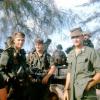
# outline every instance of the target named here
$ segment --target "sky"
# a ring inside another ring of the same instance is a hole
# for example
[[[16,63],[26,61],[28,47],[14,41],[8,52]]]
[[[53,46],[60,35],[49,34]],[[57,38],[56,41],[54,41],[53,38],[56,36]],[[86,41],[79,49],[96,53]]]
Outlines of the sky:
[[[55,2],[56,7],[60,10],[62,11],[66,10],[64,11],[68,10],[67,11],[71,9],[73,11],[72,13],[76,14],[80,17],[82,21],[85,21],[88,17],[92,16],[96,13],[99,13],[100,12],[99,7],[100,9],[100,4],[98,4],[87,6],[83,6],[85,7],[80,6],[80,5],[89,3],[91,1],[89,0],[54,0]],[[57,44],[62,44],[64,50],[72,45],[72,42],[70,38],[68,29],[63,29],[61,33],[59,35],[59,32],[56,32],[51,35],[48,35],[50,36],[48,37],[52,39],[52,43],[51,45],[56,47]],[[99,21],[100,23],[100,19],[97,19],[93,20],[89,22],[82,26],[82,23],[81,25],[84,30],[88,30],[87,29],[91,31],[92,31],[97,28],[100,27],[100,26],[98,26]],[[27,26],[30,27],[30,31],[32,27],[32,22],[33,24],[32,20],[28,21],[27,22]],[[75,24],[80,23],[80,20],[77,20],[77,17],[75,21],[78,22]],[[94,42],[95,45],[97,42],[96,38],[93,42]],[[27,46],[25,49],[27,50]],[[2,13],[0,16],[3,15]],[[84,27],[85,26],[87,27]]]
[[[74,7],[82,4],[89,3],[91,1],[89,0],[55,0],[55,3],[59,9],[66,9]]]
[[[58,33],[55,33],[49,36],[51,39],[52,37],[52,43],[56,44],[54,45],[61,44],[62,44],[63,48],[63,50],[67,50],[65,49],[69,47],[72,45],[72,42],[69,35],[69,31],[66,29],[64,29],[60,35],[58,31]],[[60,10],[66,10],[71,9],[75,9],[75,7],[83,4],[88,3],[91,1],[89,0],[54,0],[55,2],[56,7]],[[75,10],[78,12],[78,9]],[[66,36],[66,40],[65,38]]]
[[[72,22],[70,26],[70,29],[69,30],[75,27],[79,27],[79,26],[81,27],[83,31],[87,31],[88,32],[93,33],[95,32],[95,35],[94,35],[90,38],[93,43],[95,48],[97,49],[100,48],[98,44],[98,38],[100,38],[100,36],[99,31],[96,32],[95,31],[98,30],[100,29],[100,15],[99,17],[100,13],[100,2],[99,0],[97,1],[94,0],[94,3],[89,3],[92,1],[90,0],[55,0],[55,4],[59,10],[66,11],[67,13],[68,15],[69,13],[68,17],[70,17],[69,15],[70,15],[70,10],[72,15],[76,17],[75,18],[74,21],[72,16],[71,17],[72,18],[70,18]],[[53,34],[53,41],[54,43],[56,39],[56,43],[61,43],[63,46],[64,50],[66,50],[66,48],[70,47],[72,44],[70,37],[68,33],[69,33],[68,29],[64,30],[66,29],[64,29],[61,36],[60,37],[59,33]],[[72,23],[75,21],[75,24]],[[66,36],[66,40],[65,38]]]

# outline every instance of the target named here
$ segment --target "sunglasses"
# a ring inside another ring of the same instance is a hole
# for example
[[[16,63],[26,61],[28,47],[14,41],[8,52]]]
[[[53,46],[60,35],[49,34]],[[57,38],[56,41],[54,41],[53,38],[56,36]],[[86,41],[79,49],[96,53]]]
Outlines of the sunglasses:
[[[72,36],[71,39],[79,38],[81,36]]]

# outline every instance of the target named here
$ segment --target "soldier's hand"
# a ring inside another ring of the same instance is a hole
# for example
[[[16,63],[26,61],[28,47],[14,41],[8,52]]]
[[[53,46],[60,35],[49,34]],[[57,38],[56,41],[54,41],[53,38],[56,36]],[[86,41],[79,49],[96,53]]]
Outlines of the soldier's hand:
[[[70,98],[69,95],[70,97],[69,90],[66,90],[65,89],[64,94],[63,100],[70,100]]]
[[[87,85],[85,90],[88,91],[89,91],[91,87],[89,83],[88,85]]]
[[[9,77],[8,76],[4,74],[3,77],[5,82],[8,82],[9,81]]]
[[[87,91],[91,90],[89,89],[94,86],[94,81],[92,80],[90,81],[89,82],[86,87],[85,90]]]

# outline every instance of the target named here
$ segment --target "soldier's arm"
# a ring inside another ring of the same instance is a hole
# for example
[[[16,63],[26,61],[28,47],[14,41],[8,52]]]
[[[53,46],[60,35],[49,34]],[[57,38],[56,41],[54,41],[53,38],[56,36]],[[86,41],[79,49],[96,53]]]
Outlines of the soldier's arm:
[[[4,51],[1,55],[0,60],[0,81],[1,83],[0,84],[3,84],[1,85],[0,86],[4,85],[4,78],[3,80],[4,76],[3,77],[4,74],[2,70],[4,68],[8,61],[8,54],[5,52]],[[7,100],[7,91],[5,87],[4,86],[0,88],[0,100]],[[5,74],[5,78],[8,79],[8,78]]]
[[[96,73],[95,74],[92,79],[93,79],[94,83],[94,85],[100,82],[100,57],[98,53],[99,52],[94,51],[93,61],[94,59],[93,64],[93,66],[95,70]]]
[[[65,99],[70,100],[70,87],[71,77],[71,73],[72,63],[72,59],[70,59],[70,55],[68,55],[68,60],[67,58],[68,64],[67,74],[66,77],[66,81],[64,89],[64,100],[67,100]]]
[[[70,73],[68,71],[66,78],[66,82],[64,90],[69,90],[70,88]]]
[[[51,56],[50,58],[50,67],[48,72],[48,76],[53,75],[54,74],[56,70],[56,66],[53,58]]]
[[[50,66],[48,72],[44,78],[43,78],[42,82],[46,84],[47,84],[49,79],[55,72],[56,71],[56,67],[52,58],[53,57],[50,57],[49,62],[50,62]]]
[[[96,73],[90,81],[86,87],[87,92],[91,87],[93,87],[98,83],[100,83],[100,73]]]
[[[99,72],[95,74],[93,78],[95,84],[99,83],[100,81],[100,72]]]
[[[69,90],[70,89],[70,85],[71,77],[70,79],[71,75],[71,71],[72,63],[71,59],[69,59],[70,57],[69,55],[67,61],[68,59],[68,66],[66,78],[66,81],[64,90]]]
[[[94,51],[92,55],[92,60],[91,61],[93,62],[93,66],[95,71],[95,74],[92,78],[88,84],[86,88],[86,90],[88,90],[92,87],[96,85],[98,83],[100,83],[100,58],[97,52]]]
[[[70,87],[70,73],[68,72],[66,77],[66,81],[64,89],[64,100],[67,100],[65,99],[70,100],[70,93],[69,95]]]
[[[3,52],[2,53],[0,59],[0,74],[3,76],[4,80],[8,80],[9,77],[5,74],[6,68],[6,66],[8,62],[9,57],[7,52],[5,51]]]
[[[7,52],[5,51],[1,54],[0,61],[0,68],[5,67],[7,65],[9,57]]]
[[[49,78],[54,74],[56,70],[56,66],[54,65],[52,65],[49,70],[47,74],[47,75]]]
[[[49,70],[45,77],[43,78],[42,83],[47,84],[50,77],[54,74],[56,69],[55,65],[52,65]]]

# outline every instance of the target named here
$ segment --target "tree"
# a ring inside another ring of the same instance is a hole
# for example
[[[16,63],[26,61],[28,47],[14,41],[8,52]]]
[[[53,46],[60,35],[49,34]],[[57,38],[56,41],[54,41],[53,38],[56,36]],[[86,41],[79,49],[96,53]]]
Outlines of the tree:
[[[3,37],[10,35],[10,33],[14,32],[15,31],[21,31],[25,32],[28,38],[27,39],[29,42],[31,39],[31,43],[34,39],[34,37],[40,36],[44,37],[48,37],[48,35],[53,33],[55,31],[59,29],[61,29],[62,25],[64,25],[64,19],[63,21],[64,15],[64,14],[57,9],[55,5],[53,0],[1,0],[0,3],[0,11],[2,14],[0,19],[0,23],[1,27],[0,26],[1,33],[0,31],[1,37],[1,41],[5,39]],[[29,25],[26,23],[31,23],[31,26],[27,26]]]

